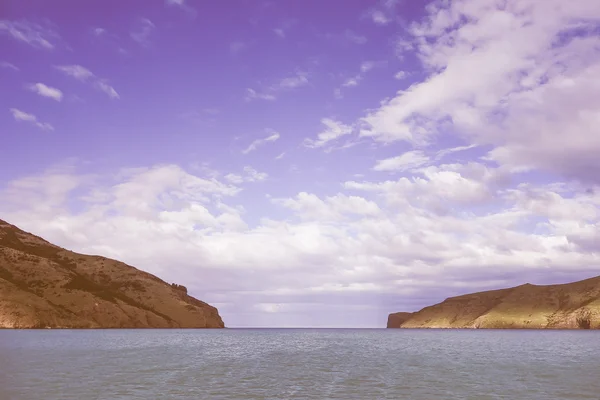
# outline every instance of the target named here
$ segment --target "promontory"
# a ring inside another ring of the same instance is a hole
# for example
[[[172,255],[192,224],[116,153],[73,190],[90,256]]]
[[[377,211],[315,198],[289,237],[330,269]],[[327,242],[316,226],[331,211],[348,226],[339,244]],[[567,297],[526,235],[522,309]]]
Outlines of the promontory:
[[[540,285],[526,284],[511,288],[480,292],[449,298],[438,304],[426,307],[414,313],[394,313],[389,315],[387,328],[453,328],[524,329],[600,329],[600,276],[571,283],[552,285]]]
[[[168,283],[151,274],[144,272],[124,263],[103,257],[79,254],[54,245],[41,238],[26,232],[0,219],[0,328],[223,328],[224,324],[216,308],[189,295],[185,286]]]

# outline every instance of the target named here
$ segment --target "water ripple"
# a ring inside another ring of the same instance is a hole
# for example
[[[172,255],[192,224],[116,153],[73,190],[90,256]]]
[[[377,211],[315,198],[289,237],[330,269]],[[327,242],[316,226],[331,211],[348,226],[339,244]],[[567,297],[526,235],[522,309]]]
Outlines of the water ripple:
[[[392,399],[428,400],[433,399],[598,399],[600,391],[600,333],[591,331],[535,331],[375,330],[228,329],[224,330],[160,330],[0,331],[0,400],[45,399]]]

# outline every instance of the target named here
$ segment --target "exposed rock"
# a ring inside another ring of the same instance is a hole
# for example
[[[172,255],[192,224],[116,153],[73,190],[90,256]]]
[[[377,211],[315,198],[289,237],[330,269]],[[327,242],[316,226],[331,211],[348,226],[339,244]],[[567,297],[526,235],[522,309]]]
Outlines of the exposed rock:
[[[152,275],[118,261],[98,256],[83,255],[66,250],[0,220],[0,328],[223,328],[224,324],[215,307],[189,296],[185,286],[171,285]]]
[[[172,283],[171,286],[176,290],[182,291],[183,293],[187,294],[187,288],[185,286]]]
[[[435,328],[540,329],[600,329],[600,276],[582,281],[565,284],[540,286],[527,284],[512,288],[475,293],[449,298],[441,303],[428,307],[409,315],[400,324],[396,323],[397,319],[393,316],[407,313],[390,314],[388,321],[388,328]]]

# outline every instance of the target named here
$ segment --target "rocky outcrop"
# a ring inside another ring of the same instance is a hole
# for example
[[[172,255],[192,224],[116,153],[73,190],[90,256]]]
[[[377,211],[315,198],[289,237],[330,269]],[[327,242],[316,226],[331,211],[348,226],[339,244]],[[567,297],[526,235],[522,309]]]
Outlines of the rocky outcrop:
[[[155,276],[118,261],[98,256],[83,255],[66,250],[0,220],[0,328],[223,328],[224,324],[215,307],[189,296],[185,286],[167,283]]]
[[[171,286],[176,290],[178,290],[186,294],[187,294],[187,288],[185,286],[172,283]]]
[[[600,276],[582,281],[565,284],[540,286],[527,284],[512,288],[475,293],[449,298],[440,303],[411,314],[401,313],[403,321],[398,325],[395,314],[390,314],[387,328],[426,328],[521,329],[600,329]]]

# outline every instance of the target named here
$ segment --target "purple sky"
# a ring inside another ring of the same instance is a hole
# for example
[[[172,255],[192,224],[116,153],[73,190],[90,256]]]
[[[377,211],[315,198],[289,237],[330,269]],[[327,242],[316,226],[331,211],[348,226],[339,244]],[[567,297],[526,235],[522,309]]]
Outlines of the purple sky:
[[[187,287],[192,294],[218,307],[227,326],[281,326],[384,327],[388,312],[413,311],[452,295],[525,283],[561,283],[600,274],[600,9],[596,0],[470,0],[437,2],[332,0],[247,1],[139,0],[47,1],[39,0],[0,0],[0,217],[74,251],[110,256]]]

